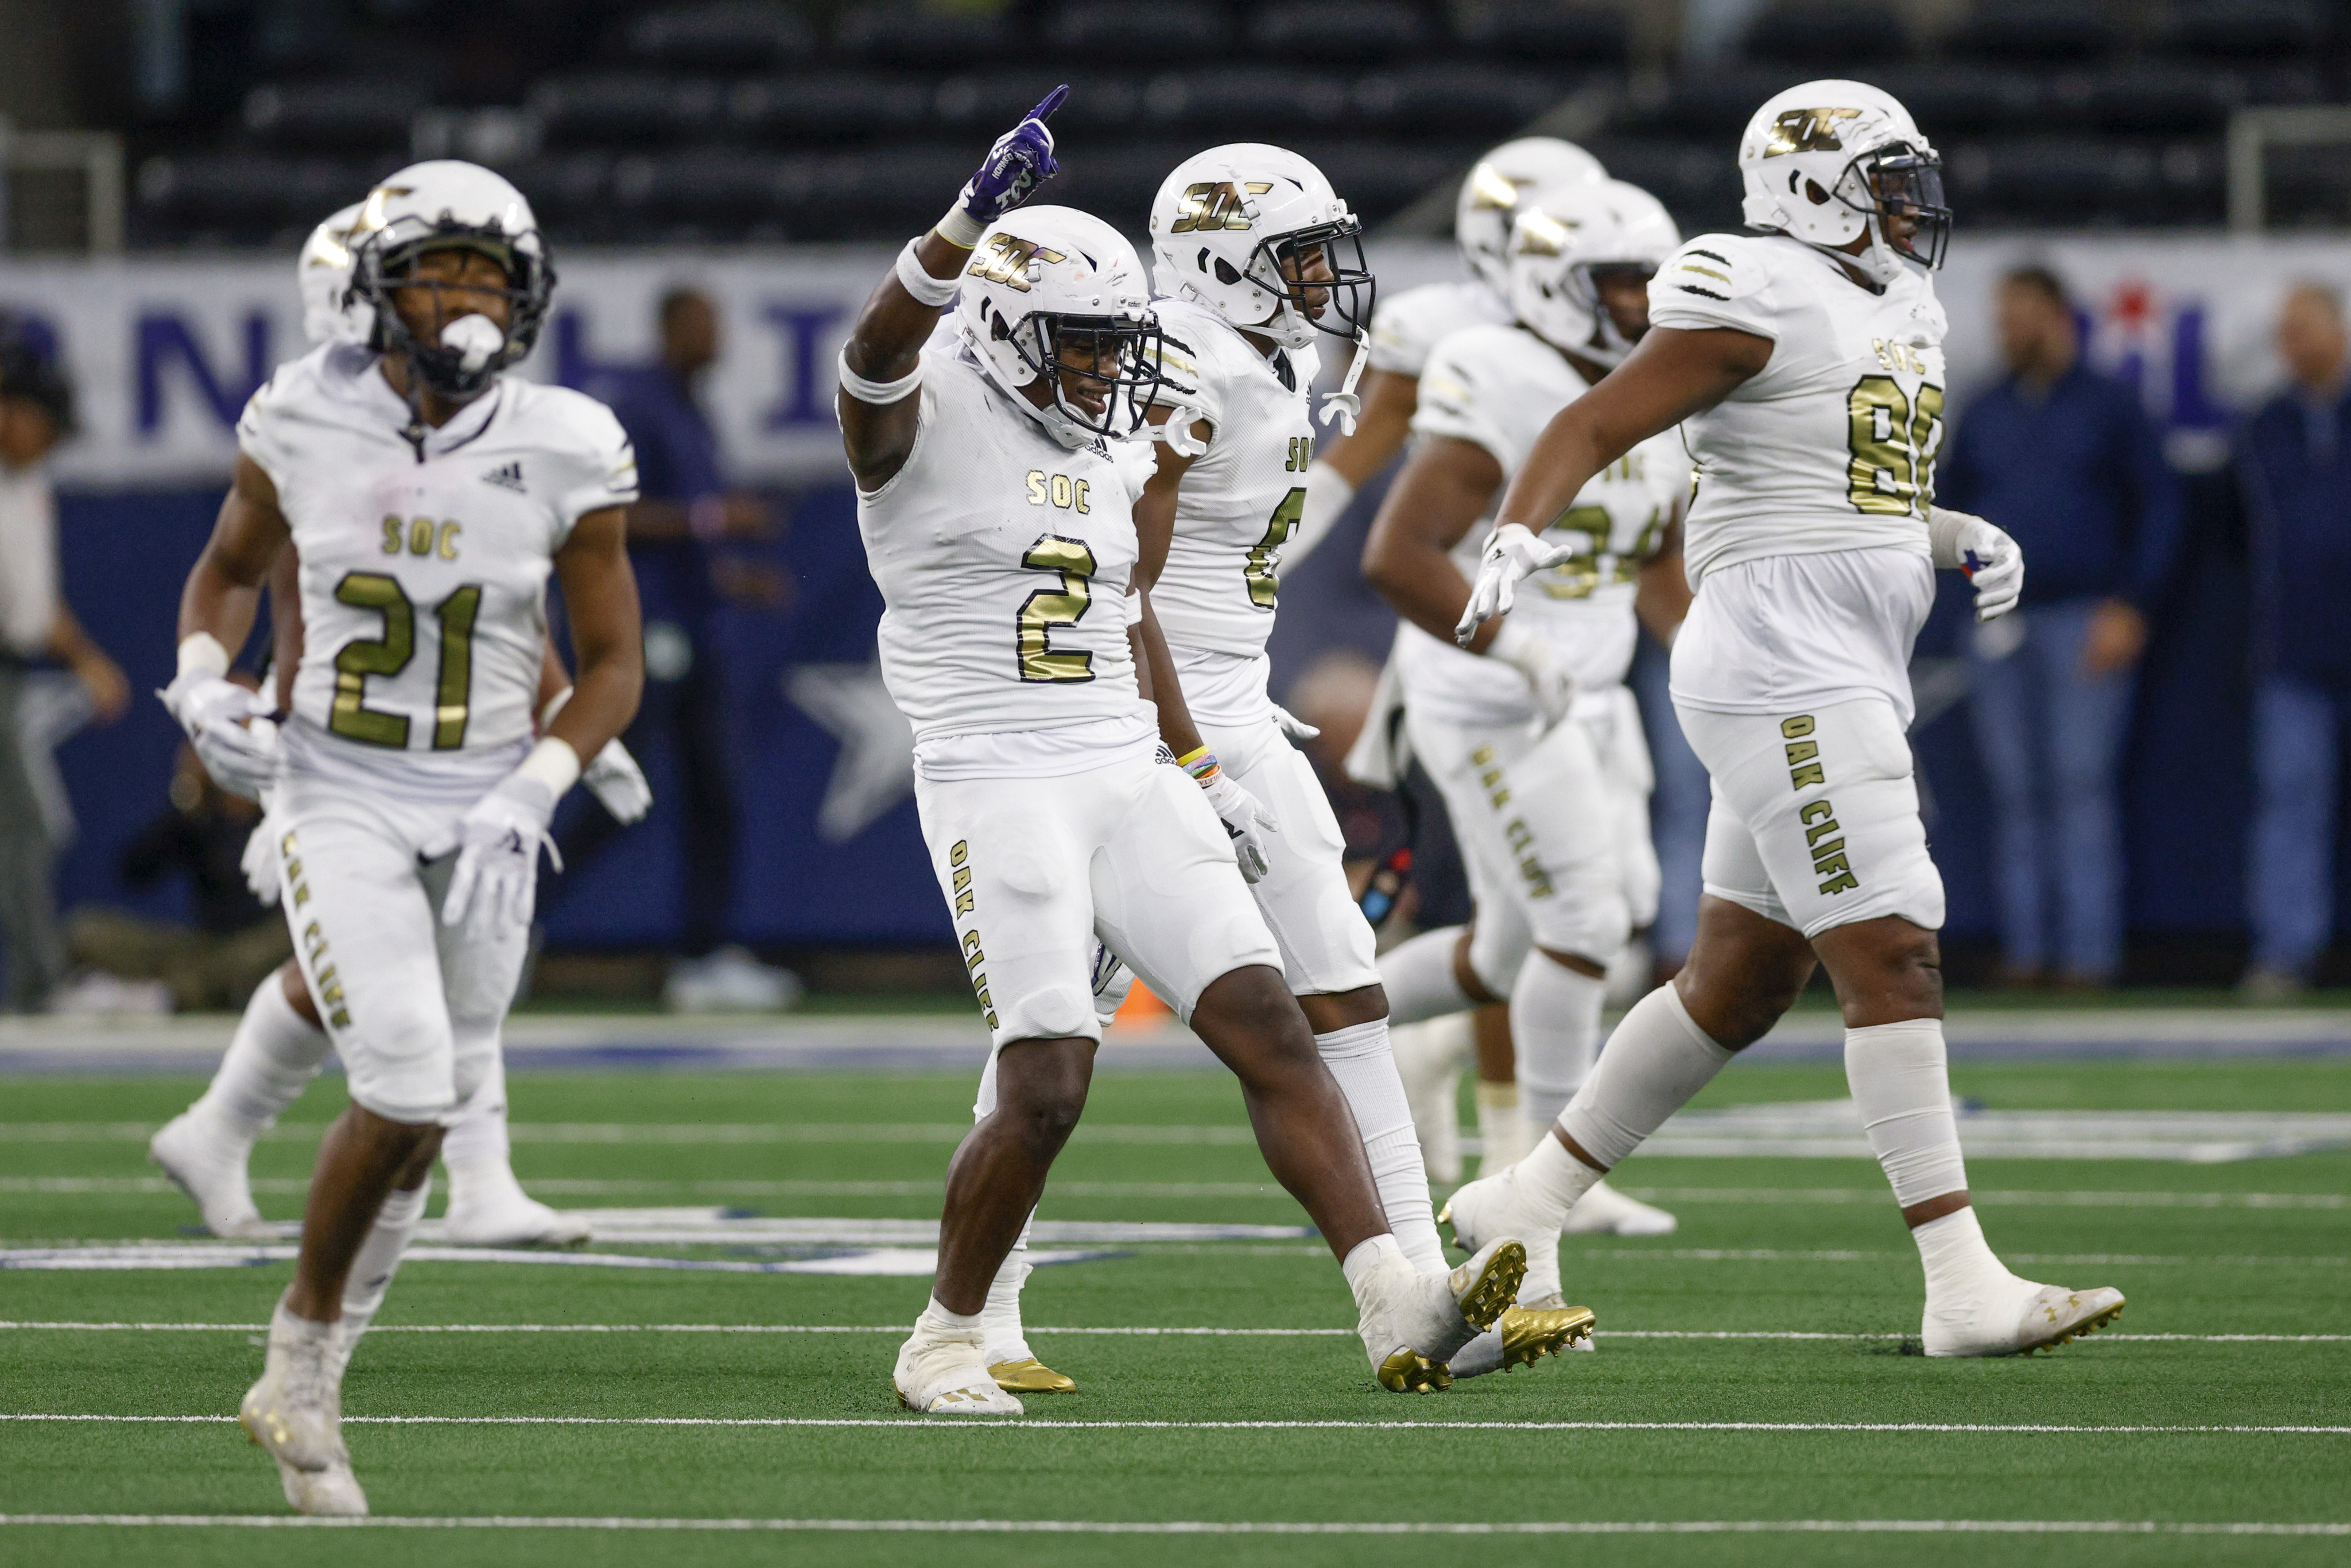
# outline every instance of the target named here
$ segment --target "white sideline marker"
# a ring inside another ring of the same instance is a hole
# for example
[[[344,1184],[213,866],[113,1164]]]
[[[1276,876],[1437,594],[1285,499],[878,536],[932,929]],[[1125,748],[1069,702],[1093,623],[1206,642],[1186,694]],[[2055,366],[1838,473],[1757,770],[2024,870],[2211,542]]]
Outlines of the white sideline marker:
[[[1453,1521],[1310,1521],[768,1519],[560,1516],[533,1517],[64,1514],[0,1514],[0,1526],[222,1528],[538,1530],[760,1532],[1149,1535],[1420,1536],[1792,1534],[1996,1534],[2330,1537],[2351,1536],[2351,1522],[2284,1522],[2060,1520],[1868,1520]]]

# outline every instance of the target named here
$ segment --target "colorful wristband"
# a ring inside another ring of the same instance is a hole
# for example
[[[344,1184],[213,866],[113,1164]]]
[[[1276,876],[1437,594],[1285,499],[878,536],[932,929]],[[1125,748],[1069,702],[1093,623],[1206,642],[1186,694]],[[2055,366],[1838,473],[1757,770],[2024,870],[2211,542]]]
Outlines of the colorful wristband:
[[[1205,788],[1219,773],[1219,765],[1215,754],[1205,745],[1176,759],[1177,765]]]

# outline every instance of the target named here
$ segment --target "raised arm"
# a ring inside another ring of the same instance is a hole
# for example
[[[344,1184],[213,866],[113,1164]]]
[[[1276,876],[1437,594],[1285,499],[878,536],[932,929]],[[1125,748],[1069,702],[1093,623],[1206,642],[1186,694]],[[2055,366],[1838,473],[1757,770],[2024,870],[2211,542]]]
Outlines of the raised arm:
[[[919,411],[918,384],[919,352],[956,294],[956,285],[971,252],[988,225],[1026,200],[1057,171],[1051,135],[1044,122],[1068,95],[1067,85],[1058,87],[1010,131],[997,141],[980,167],[936,226],[908,245],[866,302],[841,352],[838,409],[849,465],[861,489],[877,490],[902,468],[914,448]]]

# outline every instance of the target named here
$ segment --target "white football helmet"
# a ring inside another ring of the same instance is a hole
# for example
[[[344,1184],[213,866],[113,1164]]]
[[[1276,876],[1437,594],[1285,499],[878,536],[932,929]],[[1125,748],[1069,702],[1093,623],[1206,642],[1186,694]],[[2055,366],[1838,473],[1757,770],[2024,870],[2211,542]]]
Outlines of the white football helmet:
[[[373,331],[372,308],[350,299],[353,266],[350,243],[360,209],[356,203],[331,215],[312,230],[298,257],[298,286],[303,305],[303,326],[306,338],[312,345],[333,343],[366,344]]]
[[[534,345],[552,297],[556,277],[549,253],[528,202],[511,183],[490,170],[458,160],[435,160],[411,165],[381,181],[361,203],[350,245],[353,259],[352,301],[373,311],[372,348],[406,354],[426,384],[447,398],[468,399],[486,389],[496,373],[524,358]],[[410,269],[420,255],[453,247],[478,250],[498,261],[507,273],[508,318],[501,333],[486,317],[468,317],[452,324],[440,343],[417,340],[393,306],[391,294],[402,287],[435,287],[409,281]]]
[[[963,340],[991,380],[1067,447],[1081,448],[1099,439],[1123,439],[1139,430],[1159,383],[1158,329],[1142,262],[1129,242],[1101,219],[1068,207],[1032,204],[1007,214],[990,228],[973,253],[953,310]],[[1070,398],[1064,372],[1100,383],[1108,397],[1098,415]],[[1019,392],[1041,376],[1051,384],[1052,402],[1040,409]],[[1091,364],[1064,365],[1063,355],[1092,353]]]
[[[1681,244],[1677,228],[1662,204],[1646,191],[1619,180],[1534,187],[1522,193],[1510,245],[1508,298],[1516,319],[1554,346],[1611,367],[1622,361],[1637,340],[1625,336],[1602,303],[1593,277],[1596,270],[1623,269],[1651,277]]]
[[[1363,255],[1360,222],[1312,162],[1291,151],[1266,144],[1237,143],[1212,148],[1183,161],[1166,176],[1151,205],[1149,219],[1163,293],[1201,303],[1237,328],[1268,337],[1287,350],[1305,349],[1320,330],[1353,341],[1370,321],[1376,286]],[[1292,280],[1307,254],[1320,249],[1332,277],[1309,283]]]
[[[1598,159],[1574,144],[1554,137],[1523,137],[1499,145],[1484,154],[1465,178],[1457,199],[1455,237],[1466,263],[1499,297],[1506,294],[1510,232],[1520,194],[1532,187],[1597,182],[1607,177]]]
[[[1941,266],[1952,216],[1944,198],[1939,156],[1896,99],[1876,88],[1853,81],[1825,78],[1792,88],[1771,98],[1752,117],[1740,141],[1739,162],[1744,187],[1744,218],[1750,226],[1777,230],[1817,247],[1834,250],[1867,233],[1869,246],[1853,261],[1881,287],[1898,276],[1905,259],[1930,269]],[[1885,218],[1907,217],[1917,224],[1911,238],[1898,243],[1888,234]]]

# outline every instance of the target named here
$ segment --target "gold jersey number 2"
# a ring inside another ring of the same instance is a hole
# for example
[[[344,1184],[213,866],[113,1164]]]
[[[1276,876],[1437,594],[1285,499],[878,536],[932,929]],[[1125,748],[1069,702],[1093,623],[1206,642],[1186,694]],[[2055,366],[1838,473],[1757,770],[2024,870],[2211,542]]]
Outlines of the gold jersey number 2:
[[[1021,565],[1027,570],[1057,574],[1060,586],[1036,590],[1023,601],[1017,618],[1017,643],[1019,677],[1023,682],[1083,682],[1094,679],[1090,651],[1053,651],[1049,639],[1053,628],[1076,625],[1091,606],[1091,579],[1098,568],[1092,549],[1080,541],[1048,533],[1040,536],[1022,557]]]
[[[1920,384],[1915,406],[1893,377],[1867,374],[1849,392],[1849,501],[1860,512],[1877,515],[1924,514],[1932,495],[1932,465],[1939,441],[1944,390],[1928,382]]]
[[[415,607],[395,578],[381,573],[352,571],[337,583],[334,598],[342,604],[381,613],[385,624],[381,639],[354,639],[337,652],[335,689],[328,727],[332,734],[364,744],[405,749],[410,733],[409,716],[365,706],[365,681],[371,676],[395,677],[412,662],[415,648]],[[441,632],[433,747],[440,751],[462,747],[468,722],[473,633],[483,591],[479,583],[459,586],[434,609]]]

